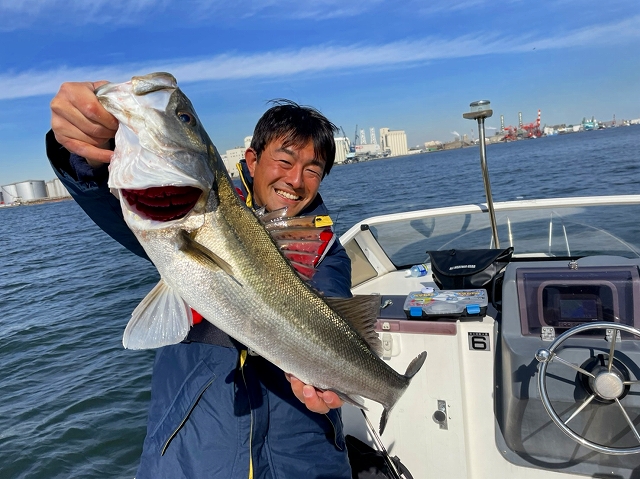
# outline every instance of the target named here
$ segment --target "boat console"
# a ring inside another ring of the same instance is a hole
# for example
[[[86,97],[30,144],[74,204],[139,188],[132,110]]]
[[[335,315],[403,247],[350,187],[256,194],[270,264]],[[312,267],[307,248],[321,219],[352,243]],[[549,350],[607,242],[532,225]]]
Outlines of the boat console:
[[[637,423],[640,416],[640,391],[631,387],[640,375],[640,338],[633,335],[633,328],[640,328],[640,276],[637,262],[622,258],[588,257],[575,261],[513,262],[507,268],[504,276],[502,310],[498,323],[496,342],[495,379],[496,444],[510,462],[524,466],[590,475],[601,474],[604,466],[615,477],[629,477],[630,471],[640,468],[640,442]]]

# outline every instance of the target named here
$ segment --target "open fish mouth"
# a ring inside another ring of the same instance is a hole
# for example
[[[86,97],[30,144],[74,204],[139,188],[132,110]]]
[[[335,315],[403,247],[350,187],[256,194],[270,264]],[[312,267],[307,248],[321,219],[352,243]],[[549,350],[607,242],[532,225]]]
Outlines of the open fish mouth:
[[[128,204],[134,209],[136,213],[146,219],[163,222],[180,219],[189,213],[196,204],[202,193],[199,188],[188,186],[165,186],[161,187],[153,187],[139,190],[123,189],[121,192]]]

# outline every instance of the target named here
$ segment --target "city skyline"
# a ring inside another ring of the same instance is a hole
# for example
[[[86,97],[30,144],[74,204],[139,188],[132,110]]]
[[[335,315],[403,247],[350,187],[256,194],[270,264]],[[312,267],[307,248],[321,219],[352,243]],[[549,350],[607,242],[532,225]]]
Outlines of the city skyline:
[[[354,128],[405,130],[410,148],[432,140],[445,142],[454,139],[453,132],[475,136],[475,125],[461,117],[473,100],[490,99],[494,113],[486,127],[499,130],[501,114],[507,125],[517,125],[520,111],[526,124],[534,121],[540,108],[543,124],[578,123],[585,117],[606,121],[639,118],[638,81],[640,74],[640,5],[634,0],[603,2],[560,0],[537,4],[516,0],[497,3],[481,0],[424,2],[379,0],[365,2],[318,0],[311,6],[288,0],[268,0],[257,6],[248,1],[190,0],[179,2],[160,0],[97,0],[92,2],[48,0],[0,3],[0,40],[5,47],[0,52],[0,106],[4,114],[0,122],[0,184],[54,177],[44,152],[44,137],[50,122],[49,102],[63,81],[129,80],[131,76],[156,71],[170,71],[193,103],[204,126],[221,153],[241,145],[272,98],[286,98],[318,108],[353,140]]]

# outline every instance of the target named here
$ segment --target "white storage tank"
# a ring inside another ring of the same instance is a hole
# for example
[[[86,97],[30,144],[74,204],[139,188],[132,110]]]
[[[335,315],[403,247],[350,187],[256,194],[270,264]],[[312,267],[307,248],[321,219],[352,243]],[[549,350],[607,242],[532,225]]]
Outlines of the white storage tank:
[[[58,178],[54,178],[46,183],[46,188],[48,197],[53,198],[70,197],[69,193],[62,183]]]
[[[17,190],[15,184],[9,184],[0,187],[0,191],[2,192],[5,204],[13,204],[18,196]]]
[[[24,203],[26,202],[43,199],[47,198],[47,191],[44,180],[29,180],[15,184],[18,195]]]

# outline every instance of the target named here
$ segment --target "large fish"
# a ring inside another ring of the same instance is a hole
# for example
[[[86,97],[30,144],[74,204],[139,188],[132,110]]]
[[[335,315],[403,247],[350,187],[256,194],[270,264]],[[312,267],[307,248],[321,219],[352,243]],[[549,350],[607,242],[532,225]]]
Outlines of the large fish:
[[[308,286],[294,270],[266,228],[287,232],[288,224],[306,220],[281,218],[282,212],[265,213],[261,219],[239,199],[219,155],[200,122],[189,100],[178,88],[174,77],[166,72],[134,77],[130,82],[103,85],[96,92],[98,99],[120,122],[116,137],[116,147],[110,167],[109,187],[119,196],[125,220],[160,273],[161,280],[135,310],[124,334],[124,347],[136,349],[157,347],[179,342],[185,338],[192,323],[192,308],[217,327],[283,370],[320,389],[334,391],[347,401],[361,406],[363,396],[382,404],[385,408],[380,423],[382,433],[389,413],[425,360],[426,352],[416,357],[402,376],[380,359],[381,344],[374,329],[377,310],[371,311],[371,300],[324,298]]]

